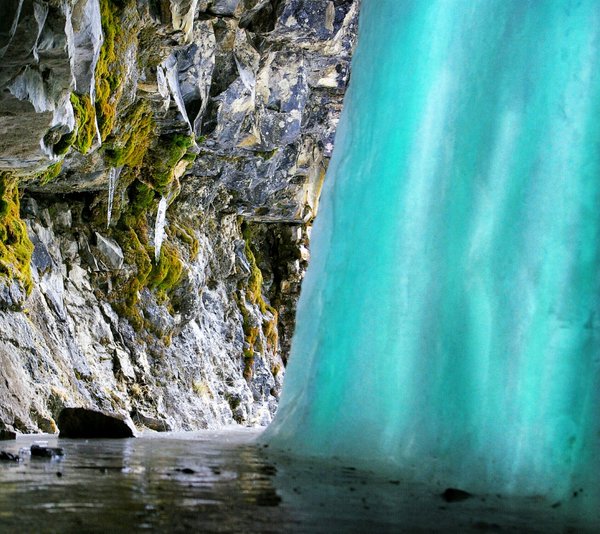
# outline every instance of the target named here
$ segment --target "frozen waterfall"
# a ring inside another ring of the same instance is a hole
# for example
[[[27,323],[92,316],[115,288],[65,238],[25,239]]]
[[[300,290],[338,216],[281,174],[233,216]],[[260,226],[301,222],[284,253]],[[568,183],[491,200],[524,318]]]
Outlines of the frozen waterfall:
[[[479,491],[573,500],[573,491],[590,514],[599,514],[600,438],[600,3],[596,0],[364,0],[351,83],[313,236],[312,259],[298,309],[296,333],[279,412],[263,439],[301,454],[340,458],[427,481]]]

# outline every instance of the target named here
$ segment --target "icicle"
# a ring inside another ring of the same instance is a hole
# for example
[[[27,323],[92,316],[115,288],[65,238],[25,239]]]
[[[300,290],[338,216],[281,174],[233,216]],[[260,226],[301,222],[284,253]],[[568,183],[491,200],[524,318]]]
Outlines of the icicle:
[[[158,207],[156,218],[155,227],[155,259],[157,263],[159,261],[162,244],[164,238],[166,215],[166,211],[168,204],[167,198],[163,196],[160,201]]]
[[[116,185],[122,169],[122,167],[118,168],[110,168],[108,175],[108,198],[107,221],[107,229],[110,225],[111,219],[114,200],[114,194],[116,189]]]

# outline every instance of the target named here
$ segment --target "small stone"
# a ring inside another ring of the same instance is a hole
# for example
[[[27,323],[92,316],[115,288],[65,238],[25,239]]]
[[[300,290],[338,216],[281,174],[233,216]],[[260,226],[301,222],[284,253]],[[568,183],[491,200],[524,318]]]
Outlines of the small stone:
[[[310,253],[309,249],[304,246],[300,246],[299,249],[300,256],[303,261],[308,262],[310,259]]]
[[[35,217],[39,217],[39,212],[40,212],[38,204],[33,198],[29,197],[22,200],[21,205],[21,211],[24,216]]]
[[[447,502],[457,502],[465,500],[473,496],[472,494],[463,490],[455,488],[447,488],[441,495],[443,499]]]
[[[178,472],[180,472],[184,474],[194,474],[196,473],[193,469],[189,468],[176,468],[178,469],[174,469]]]
[[[56,448],[43,446],[37,444],[33,444],[30,449],[31,455],[33,457],[51,458],[58,456],[64,456],[64,449],[57,447]]]
[[[72,224],[72,213],[70,209],[66,208],[58,211],[57,212],[54,217],[54,222],[55,226],[61,229],[67,229],[71,228]]]
[[[6,461],[19,462],[21,459],[18,455],[4,451],[0,451],[0,461]]]

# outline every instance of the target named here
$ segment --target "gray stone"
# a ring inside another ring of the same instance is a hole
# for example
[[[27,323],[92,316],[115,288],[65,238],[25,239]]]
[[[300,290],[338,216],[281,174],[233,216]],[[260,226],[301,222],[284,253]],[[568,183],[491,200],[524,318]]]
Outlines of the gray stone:
[[[10,310],[15,311],[20,310],[27,297],[26,292],[22,285],[17,281],[0,277],[0,310]]]
[[[95,232],[96,240],[96,246],[99,253],[97,259],[101,261],[110,269],[118,270],[123,266],[124,258],[123,251],[116,241],[112,239],[103,236],[97,232]]]
[[[238,9],[241,8],[242,3],[241,0],[212,0],[209,4],[208,10],[212,13],[223,16],[233,16],[239,13]]]
[[[152,417],[147,415],[142,412],[134,411],[132,414],[132,420],[136,425],[145,427],[151,430],[158,432],[168,432],[172,430],[172,428],[167,421],[158,418]]]
[[[30,238],[34,246],[34,248],[31,261],[40,275],[49,272],[53,267],[53,260],[46,246],[35,233],[32,233]]]

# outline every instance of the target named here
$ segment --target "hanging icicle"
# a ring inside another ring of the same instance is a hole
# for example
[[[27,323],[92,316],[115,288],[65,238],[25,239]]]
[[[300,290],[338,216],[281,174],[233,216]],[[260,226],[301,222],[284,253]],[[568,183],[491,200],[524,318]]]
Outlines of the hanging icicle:
[[[158,262],[159,261],[162,244],[164,239],[166,216],[166,212],[168,204],[167,198],[163,196],[160,201],[158,207],[156,218],[155,227],[155,261]]]
[[[107,228],[110,226],[114,201],[114,195],[116,190],[116,186],[122,169],[122,167],[117,168],[110,168],[108,175],[108,197],[107,220]]]

